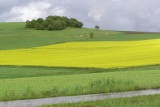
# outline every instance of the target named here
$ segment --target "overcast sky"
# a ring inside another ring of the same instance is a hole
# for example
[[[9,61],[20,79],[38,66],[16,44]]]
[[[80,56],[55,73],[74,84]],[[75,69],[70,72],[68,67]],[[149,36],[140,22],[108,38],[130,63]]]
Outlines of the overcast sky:
[[[0,22],[10,22],[25,21],[28,19],[32,19],[42,17],[44,18],[49,15],[56,15],[72,17],[76,18],[82,21],[85,25],[85,27],[94,27],[95,25],[99,25],[100,27],[104,29],[121,30],[126,30],[147,31],[160,31],[160,0],[0,0]]]

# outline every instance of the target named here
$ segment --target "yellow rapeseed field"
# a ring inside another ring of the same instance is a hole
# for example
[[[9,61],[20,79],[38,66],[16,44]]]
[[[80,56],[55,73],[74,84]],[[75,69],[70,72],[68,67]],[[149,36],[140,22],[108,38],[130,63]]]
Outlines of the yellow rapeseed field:
[[[61,44],[51,45],[26,49],[6,50],[1,50],[0,53],[0,65],[15,65],[24,66],[22,65],[29,66],[47,66],[68,67],[84,67],[105,68],[114,68],[121,67],[138,66],[149,65],[160,64],[160,39],[152,39],[154,40],[133,41],[122,41],[116,42],[118,41],[100,42],[70,42]]]

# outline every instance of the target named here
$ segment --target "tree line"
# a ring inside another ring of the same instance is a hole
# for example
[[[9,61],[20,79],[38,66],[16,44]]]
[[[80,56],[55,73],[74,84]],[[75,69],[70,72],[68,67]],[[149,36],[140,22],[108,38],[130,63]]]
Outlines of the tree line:
[[[50,16],[46,17],[46,19],[40,18],[39,18],[36,20],[34,19],[30,21],[28,19],[26,22],[26,28],[33,28],[37,30],[44,30],[46,29],[50,31],[57,30],[62,30],[66,28],[66,27],[70,27],[81,28],[83,27],[83,23],[78,20],[74,18],[70,18],[63,16]]]

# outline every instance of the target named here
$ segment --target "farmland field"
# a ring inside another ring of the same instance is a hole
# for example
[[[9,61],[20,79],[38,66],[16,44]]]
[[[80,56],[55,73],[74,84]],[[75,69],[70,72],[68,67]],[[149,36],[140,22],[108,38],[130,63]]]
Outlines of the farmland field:
[[[22,99],[33,98],[50,97],[54,96],[73,95],[85,94],[94,93],[103,93],[121,91],[125,91],[142,89],[159,88],[160,86],[160,77],[159,79],[160,74],[159,69],[159,65],[151,67],[145,69],[141,68],[130,69],[126,70],[120,70],[112,72],[97,73],[79,74],[72,75],[44,76],[34,77],[16,78],[14,77],[0,79],[0,100],[9,100]],[[87,70],[83,70],[86,71],[87,73]],[[70,70],[69,68],[68,71]]]
[[[72,42],[59,44],[40,47],[38,47],[27,49],[5,50],[1,50],[0,53],[0,65],[6,65],[37,66],[45,66],[66,67],[71,67],[102,68],[116,68],[121,67],[136,66],[151,65],[160,64],[160,39],[153,39],[155,40],[150,40],[123,42]]]
[[[132,70],[135,71],[139,70],[137,71],[152,70],[156,70],[160,69],[160,66],[158,65],[154,65],[152,66],[145,66],[141,67],[143,66],[135,67],[121,68],[117,69],[119,68],[104,69],[88,68],[71,68],[67,67],[69,68],[61,67],[42,67],[26,66],[0,66],[0,79],[13,78],[18,78],[35,77],[52,76],[65,75],[82,74],[97,73],[114,72],[117,71],[115,72],[122,71],[128,71]]]
[[[47,31],[40,31],[29,29],[24,28],[25,24],[23,23],[0,23],[0,100],[12,100],[21,99],[38,98],[59,96],[72,95],[88,94],[97,93],[104,93],[122,91],[138,90],[145,89],[156,88],[160,88],[160,34],[156,33],[137,33],[139,32],[132,33],[116,31],[98,30],[84,28],[80,29],[72,28],[68,28],[62,31],[55,31],[51,32]],[[95,33],[93,39],[91,39],[88,34],[91,32]]]

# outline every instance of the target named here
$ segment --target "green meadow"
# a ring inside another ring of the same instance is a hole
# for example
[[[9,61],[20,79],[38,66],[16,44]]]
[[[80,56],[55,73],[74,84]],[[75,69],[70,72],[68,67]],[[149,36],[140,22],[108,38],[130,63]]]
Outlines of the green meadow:
[[[85,28],[80,29],[76,28],[68,28],[64,30],[60,31],[40,31],[32,29],[27,29],[23,27],[25,27],[25,23],[17,23],[11,22],[13,23],[0,23],[0,50],[11,49],[30,48],[39,46],[43,46],[45,45],[61,43],[73,41],[126,41],[141,40],[156,39],[160,38],[160,35],[158,34],[138,34],[121,32],[115,31],[97,30]],[[94,35],[93,39],[90,39],[87,34],[88,34],[93,31]]]
[[[103,30],[98,30],[86,28],[70,28],[60,31],[41,31],[24,28],[26,23],[0,23],[0,93],[0,101],[24,99],[45,98],[59,96],[77,95],[88,94],[104,93],[136,90],[160,88],[160,50],[159,52],[160,44],[160,34],[156,33],[134,32],[126,32]],[[99,102],[88,103],[83,103],[80,107],[88,105],[91,106],[95,103],[99,104]],[[102,101],[100,106],[105,107],[106,101]],[[89,35],[90,31],[94,33],[92,40]],[[112,100],[107,100],[108,103],[112,103]],[[120,100],[115,100],[118,105]]]

